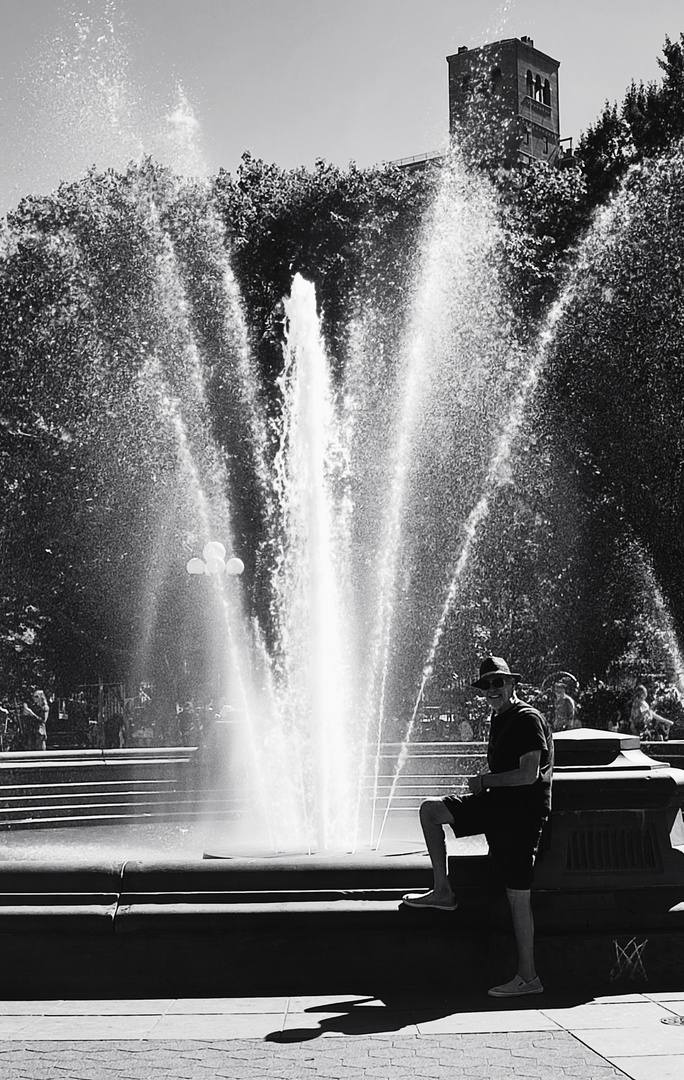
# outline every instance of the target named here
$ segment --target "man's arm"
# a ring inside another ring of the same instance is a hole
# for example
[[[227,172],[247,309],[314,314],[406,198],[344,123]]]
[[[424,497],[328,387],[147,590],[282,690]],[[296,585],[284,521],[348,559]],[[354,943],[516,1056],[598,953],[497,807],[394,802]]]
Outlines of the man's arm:
[[[541,756],[541,750],[533,750],[522,755],[517,769],[499,773],[486,772],[477,776],[469,778],[468,784],[471,792],[476,793],[495,787],[508,787],[527,786],[532,784],[538,779]]]
[[[674,721],[664,717],[652,711],[652,715],[654,719],[660,723],[664,724],[667,728],[674,726]]]

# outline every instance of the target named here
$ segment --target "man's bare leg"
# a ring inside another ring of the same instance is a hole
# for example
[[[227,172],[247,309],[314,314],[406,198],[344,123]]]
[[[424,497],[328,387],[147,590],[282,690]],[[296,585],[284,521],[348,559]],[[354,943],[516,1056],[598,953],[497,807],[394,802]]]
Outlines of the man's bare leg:
[[[420,821],[433,870],[434,888],[426,894],[409,894],[404,897],[404,902],[413,907],[441,907],[450,911],[456,907],[456,901],[447,875],[447,852],[444,826],[452,824],[454,819],[441,798],[430,798],[420,806]]]
[[[518,953],[518,968],[516,976],[509,982],[489,989],[489,995],[498,998],[514,997],[543,993],[543,987],[535,971],[533,950],[534,940],[534,929],[530,890],[516,890],[505,888],[511,912],[514,932]]]
[[[515,890],[507,888],[506,893],[511,912],[514,934],[518,951],[518,973],[525,982],[532,982],[536,977],[534,954],[534,924],[531,903],[531,890]]]

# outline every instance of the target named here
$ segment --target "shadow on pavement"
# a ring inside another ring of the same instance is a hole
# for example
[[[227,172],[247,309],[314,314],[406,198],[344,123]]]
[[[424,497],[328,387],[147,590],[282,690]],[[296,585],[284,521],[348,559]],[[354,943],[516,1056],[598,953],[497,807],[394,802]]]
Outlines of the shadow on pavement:
[[[545,1008],[565,1008],[588,1003],[595,999],[591,993],[548,993],[502,1001],[490,998],[479,990],[470,995],[454,997],[429,994],[384,994],[374,997],[333,1000],[305,1008],[304,1013],[313,1019],[322,1014],[316,1027],[303,1027],[274,1031],[265,1036],[265,1041],[278,1042],[309,1041],[328,1034],[352,1036],[395,1032],[414,1025],[416,1012],[420,1014],[420,1022],[425,1023],[460,1014],[509,1012]]]

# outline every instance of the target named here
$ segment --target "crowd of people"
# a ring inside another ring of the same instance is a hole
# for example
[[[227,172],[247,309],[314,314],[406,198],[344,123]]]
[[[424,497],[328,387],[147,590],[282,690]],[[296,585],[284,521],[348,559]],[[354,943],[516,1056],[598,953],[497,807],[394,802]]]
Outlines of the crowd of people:
[[[627,687],[623,678],[615,687],[597,681],[582,690],[576,677],[567,671],[552,676],[539,687],[530,684],[526,688],[527,697],[546,718],[552,732],[566,731],[582,727],[596,728],[635,735],[645,742],[665,741],[671,738],[681,738],[684,733],[684,702],[679,691],[661,679],[648,680],[655,687],[649,690],[643,682]],[[463,694],[454,675],[452,684],[442,689],[442,704],[425,704],[412,733],[412,740],[436,742],[486,742],[489,734],[489,718],[467,694]],[[406,723],[398,718],[394,725],[388,725],[388,734],[401,740],[405,736]],[[672,712],[673,701],[676,720],[661,714],[656,707]],[[663,695],[667,702],[661,706]]]
[[[644,741],[664,741],[668,739],[671,730],[674,725],[674,721],[658,714],[648,702],[648,690],[643,684],[638,684],[635,689],[630,708],[629,721],[629,732]]]
[[[225,699],[175,702],[164,697],[157,698],[150,687],[140,688],[134,696],[126,697],[123,687],[79,689],[66,698],[47,693],[33,686],[23,695],[18,695],[0,705],[0,751],[44,751],[48,749],[113,749],[129,747],[195,746],[206,749],[212,745],[216,721],[233,718],[234,711]]]
[[[47,696],[41,688],[32,688],[21,701],[16,701],[8,707],[0,704],[0,748],[33,751],[43,751],[47,749],[47,728],[50,710],[50,706]]]
[[[642,683],[638,683],[634,688],[630,699],[627,705],[616,709],[609,715],[605,717],[605,726],[608,731],[626,733],[638,736],[643,742],[666,741],[670,736],[676,721],[659,714],[648,700],[648,688]],[[581,705],[569,691],[568,681],[561,680],[553,684],[553,697],[545,711],[541,702],[539,704],[545,712],[552,730],[558,732],[584,726],[596,726],[595,722],[588,724],[583,723]],[[578,683],[574,681],[573,689],[577,695]]]
[[[216,721],[233,718],[236,714],[225,698],[176,702],[167,696],[156,696],[152,687],[140,687],[133,697],[127,697],[123,687],[107,687],[104,696],[101,688],[80,689],[64,699],[33,686],[23,695],[0,704],[0,751],[43,751],[47,749],[88,749],[167,746],[198,746],[206,749],[212,744]],[[577,679],[565,674],[547,687],[527,695],[545,716],[553,733],[588,726],[636,735],[643,741],[665,741],[671,736],[675,722],[657,712],[649,698],[648,688],[642,682],[636,685],[628,704],[611,710],[599,723],[585,721]],[[456,708],[427,707],[411,737],[423,741],[464,742],[486,742],[488,737],[488,718],[471,709],[466,715]],[[404,738],[405,724],[397,721],[397,738]],[[385,736],[392,738],[394,729],[389,722]]]

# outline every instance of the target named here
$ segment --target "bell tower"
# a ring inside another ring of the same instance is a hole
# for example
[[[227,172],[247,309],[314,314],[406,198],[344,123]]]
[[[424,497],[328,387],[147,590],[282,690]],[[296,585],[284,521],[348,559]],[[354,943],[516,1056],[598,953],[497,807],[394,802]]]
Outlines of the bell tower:
[[[513,133],[507,136],[502,147],[502,159],[511,163],[535,160],[556,164],[561,158],[558,80],[559,62],[534,47],[531,37],[524,36],[491,43],[475,48],[461,47],[456,54],[447,57],[449,68],[449,107],[450,131],[453,135],[469,104],[474,98],[496,120],[518,120]]]

